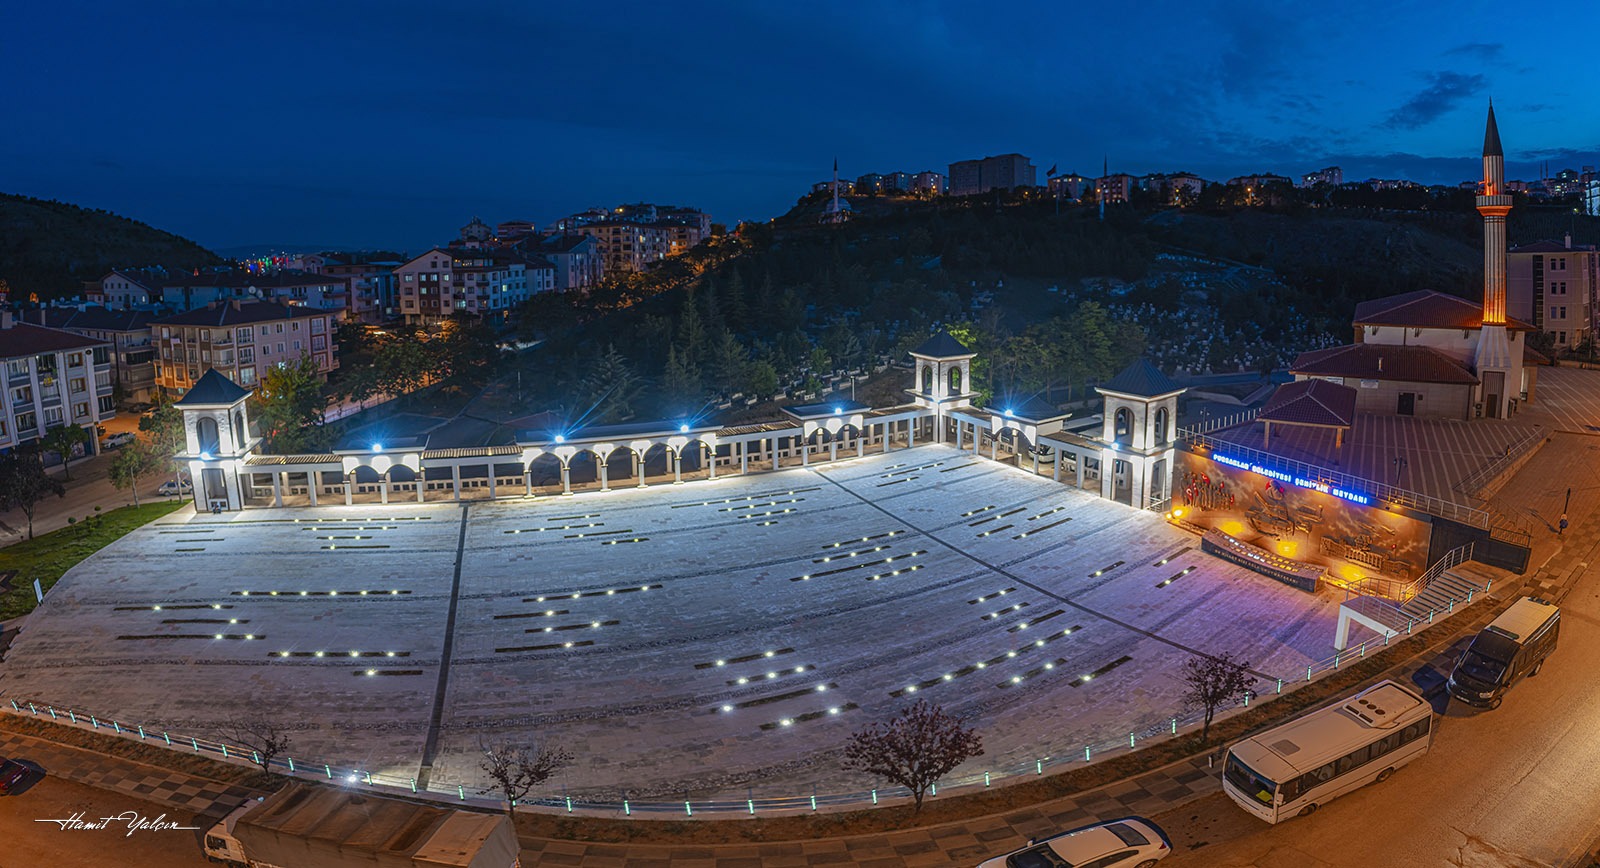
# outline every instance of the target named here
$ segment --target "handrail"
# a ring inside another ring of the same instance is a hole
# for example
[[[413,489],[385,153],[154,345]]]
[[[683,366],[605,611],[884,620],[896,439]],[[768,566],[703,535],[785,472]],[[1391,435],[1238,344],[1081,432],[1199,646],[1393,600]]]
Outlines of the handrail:
[[[1542,443],[1548,435],[1542,426],[1535,425],[1534,429],[1519,440],[1507,445],[1504,454],[1491,457],[1484,465],[1455,484],[1453,490],[1475,498],[1486,482],[1510,465],[1519,460],[1536,445]]]

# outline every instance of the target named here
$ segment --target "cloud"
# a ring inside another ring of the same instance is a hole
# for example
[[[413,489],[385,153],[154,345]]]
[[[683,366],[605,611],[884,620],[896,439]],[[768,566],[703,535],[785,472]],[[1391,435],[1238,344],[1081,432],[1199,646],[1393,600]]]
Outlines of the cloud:
[[[1449,111],[1463,100],[1474,95],[1485,87],[1487,80],[1483,75],[1444,71],[1434,74],[1432,83],[1390,114],[1382,126],[1400,129],[1417,129],[1433,121]]]
[[[1467,43],[1449,49],[1443,52],[1444,56],[1456,56],[1473,58],[1488,63],[1498,61],[1503,53],[1504,45],[1500,43]]]

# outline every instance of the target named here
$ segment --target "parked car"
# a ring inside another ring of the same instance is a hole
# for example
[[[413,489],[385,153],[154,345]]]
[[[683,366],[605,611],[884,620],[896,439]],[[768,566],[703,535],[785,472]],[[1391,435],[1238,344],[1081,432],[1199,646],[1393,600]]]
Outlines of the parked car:
[[[0,795],[11,795],[45,778],[45,772],[33,763],[11,759],[0,760]]]
[[[105,438],[100,442],[103,449],[115,449],[129,444],[133,442],[137,439],[137,435],[131,432],[120,432],[122,433],[113,434]]]
[[[162,496],[171,496],[186,495],[192,492],[192,486],[190,482],[186,480],[178,481],[168,480],[161,485],[158,489],[158,494]]]
[[[1139,817],[1128,817],[1073,829],[1031,842],[1027,847],[982,862],[979,868],[1059,868],[1066,865],[1075,868],[1150,868],[1171,853],[1170,842],[1163,830],[1150,820]]]

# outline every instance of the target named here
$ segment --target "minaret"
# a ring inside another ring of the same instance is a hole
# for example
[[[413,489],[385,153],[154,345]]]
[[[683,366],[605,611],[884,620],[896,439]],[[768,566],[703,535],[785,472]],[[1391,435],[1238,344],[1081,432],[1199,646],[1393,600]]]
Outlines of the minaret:
[[[837,158],[835,158],[833,166],[832,193],[832,214],[836,217],[839,213],[839,196],[838,169]]]
[[[1483,174],[1482,189],[1476,199],[1476,206],[1483,218],[1484,268],[1483,322],[1474,359],[1482,390],[1485,414],[1492,418],[1503,418],[1507,413],[1508,392],[1516,392],[1521,385],[1507,382],[1514,370],[1520,375],[1520,359],[1513,359],[1506,329],[1506,217],[1512,207],[1512,197],[1504,191],[1503,152],[1491,101],[1488,113],[1483,152]]]

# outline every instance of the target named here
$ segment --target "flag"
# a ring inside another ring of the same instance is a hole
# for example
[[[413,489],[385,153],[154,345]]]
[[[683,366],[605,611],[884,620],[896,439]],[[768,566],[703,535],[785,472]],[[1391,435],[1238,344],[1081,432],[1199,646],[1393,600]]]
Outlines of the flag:
[[[1047,178],[1054,177],[1057,173],[1057,165],[1053,164],[1047,172]]]

